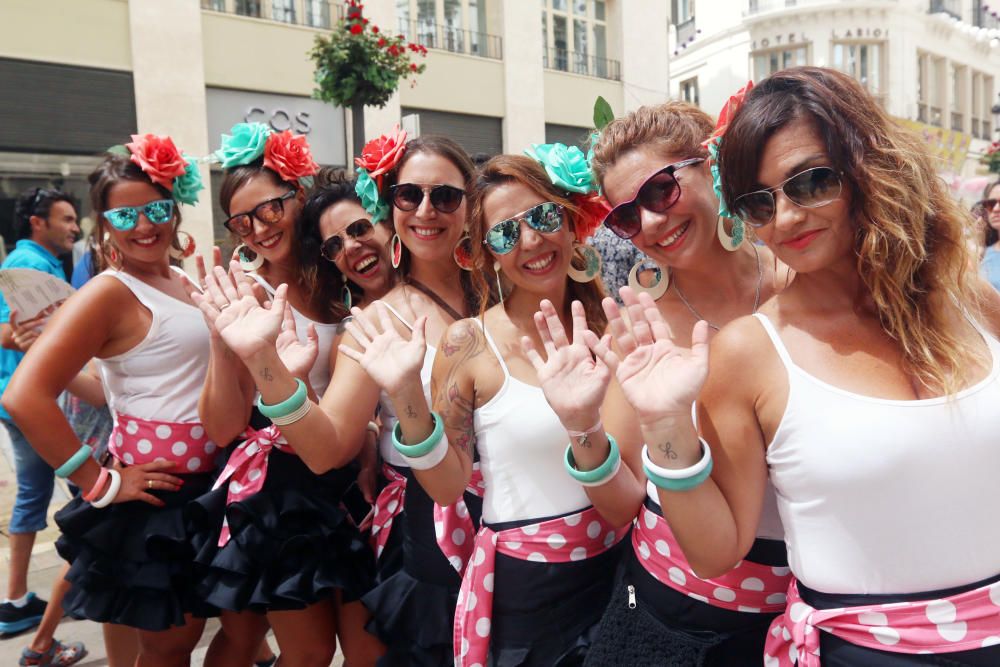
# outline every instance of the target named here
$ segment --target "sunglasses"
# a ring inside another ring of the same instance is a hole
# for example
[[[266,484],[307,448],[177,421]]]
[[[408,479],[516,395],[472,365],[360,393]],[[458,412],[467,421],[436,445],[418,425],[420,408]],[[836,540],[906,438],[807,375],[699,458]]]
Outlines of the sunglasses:
[[[603,224],[622,239],[631,239],[641,231],[640,207],[655,213],[663,213],[676,203],[681,195],[681,187],[674,174],[677,170],[703,162],[706,158],[690,158],[667,166],[653,174],[639,187],[634,198],[615,207],[605,216]]]
[[[522,220],[532,229],[538,232],[547,234],[556,232],[562,228],[564,211],[562,206],[553,202],[543,202],[519,214],[494,225],[487,230],[483,243],[494,253],[498,255],[503,255],[512,251],[518,243],[520,236],[520,224]]]
[[[390,187],[390,197],[394,206],[400,210],[409,212],[417,209],[422,202],[425,195],[429,196],[431,205],[440,213],[451,213],[458,209],[465,194],[464,190],[452,186],[441,184],[429,186],[425,186],[409,183],[395,185]]]
[[[776,212],[776,202],[774,193],[780,191],[795,205],[804,208],[815,208],[826,205],[839,198],[842,190],[841,174],[830,167],[813,167],[794,175],[774,187],[741,195],[733,203],[732,211],[740,219],[754,227],[759,228],[768,224],[774,219]]]
[[[973,214],[980,217],[986,217],[993,211],[1000,201],[997,199],[987,199],[977,202],[972,208]]]
[[[270,225],[279,222],[284,214],[284,202],[296,195],[296,190],[291,190],[283,195],[263,202],[247,212],[232,215],[223,223],[226,229],[240,237],[249,236],[253,231],[253,218],[265,224]]]
[[[114,229],[121,231],[129,231],[137,225],[140,210],[151,223],[159,225],[168,223],[172,220],[174,212],[174,201],[170,199],[163,199],[150,202],[142,206],[130,206],[114,208],[103,212],[103,216]]]
[[[341,233],[331,236],[323,241],[320,248],[321,255],[328,261],[333,262],[337,259],[345,247],[345,243],[344,234],[357,242],[367,238],[373,233],[374,226],[369,219],[359,219],[349,224]]]

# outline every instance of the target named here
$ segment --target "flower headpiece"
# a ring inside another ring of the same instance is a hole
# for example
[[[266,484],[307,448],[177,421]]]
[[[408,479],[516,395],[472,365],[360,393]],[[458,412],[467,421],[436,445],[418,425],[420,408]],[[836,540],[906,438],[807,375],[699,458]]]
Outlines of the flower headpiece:
[[[230,134],[223,134],[221,146],[212,156],[225,169],[250,164],[263,156],[263,165],[278,174],[281,179],[287,182],[297,182],[303,188],[312,187],[313,177],[320,169],[312,157],[311,151],[305,136],[296,134],[289,130],[277,133],[264,123],[238,123],[230,129]]]
[[[372,216],[372,223],[378,223],[388,217],[390,208],[386,200],[383,184],[385,174],[397,165],[405,152],[407,135],[396,123],[391,132],[368,142],[362,149],[361,156],[355,159],[357,178],[355,189],[365,210]]]
[[[179,151],[170,137],[150,134],[131,135],[132,142],[121,145],[117,145],[107,149],[109,153],[126,156],[146,174],[152,182],[161,186],[170,191],[173,199],[179,203],[193,205],[197,203],[198,193],[204,187],[197,164],[198,160]]]
[[[568,147],[560,142],[550,144],[533,144],[531,148],[524,151],[526,155],[539,163],[543,168],[554,186],[567,192],[571,201],[581,212],[575,228],[575,234],[578,241],[582,242],[592,235],[610,209],[598,192],[589,161],[580,148],[575,146]]]
[[[746,85],[727,100],[719,114],[715,129],[710,137],[701,144],[708,150],[710,157],[710,167],[713,178],[713,185],[714,191],[719,201],[719,216],[727,218],[734,218],[733,214],[728,210],[722,193],[721,176],[718,166],[718,154],[723,136],[736,112],[742,105],[746,96],[753,87],[752,81],[748,81]],[[742,238],[736,239],[734,227],[734,233],[733,244],[738,245],[742,242]]]

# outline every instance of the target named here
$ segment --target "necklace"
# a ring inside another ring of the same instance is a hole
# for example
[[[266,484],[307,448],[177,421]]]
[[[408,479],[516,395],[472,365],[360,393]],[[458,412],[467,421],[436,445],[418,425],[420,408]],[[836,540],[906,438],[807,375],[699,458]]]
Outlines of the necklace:
[[[678,296],[691,313],[695,316],[696,320],[705,320],[713,330],[718,331],[720,327],[710,322],[699,314],[697,310],[688,301],[677,283],[673,281],[673,286]],[[754,250],[758,272],[754,303],[751,312],[756,313],[758,308],[762,283],[762,268],[757,248],[751,243],[752,250]]]
[[[408,284],[424,294],[433,301],[440,307],[450,316],[456,321],[463,319],[463,316],[459,313],[441,297],[429,288],[413,278],[409,278],[407,281]]]

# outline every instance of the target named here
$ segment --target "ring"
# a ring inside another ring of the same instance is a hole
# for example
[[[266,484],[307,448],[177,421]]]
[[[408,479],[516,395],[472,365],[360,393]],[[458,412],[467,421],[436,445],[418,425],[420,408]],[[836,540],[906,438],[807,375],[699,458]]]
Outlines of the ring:
[[[147,481],[147,489],[150,489],[150,491],[153,487],[153,480],[149,479]]]

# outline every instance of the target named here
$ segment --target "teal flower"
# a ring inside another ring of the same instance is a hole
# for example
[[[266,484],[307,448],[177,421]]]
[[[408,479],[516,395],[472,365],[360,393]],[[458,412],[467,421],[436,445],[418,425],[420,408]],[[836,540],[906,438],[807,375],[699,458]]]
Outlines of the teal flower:
[[[196,159],[183,153],[183,159],[187,162],[184,174],[175,178],[173,182],[173,198],[180,203],[190,205],[196,205],[198,198],[198,194],[204,187],[199,168]]]
[[[222,145],[214,154],[216,158],[224,169],[248,164],[260,158],[264,153],[265,145],[268,137],[271,133],[269,126],[262,123],[239,123],[230,128],[231,135],[222,135]]]
[[[710,156],[710,168],[713,179],[713,190],[718,199],[719,205],[718,216],[729,218],[734,218],[733,214],[729,211],[722,193],[722,183],[721,174],[718,167],[718,157],[719,145],[721,142],[721,136],[715,140],[710,142],[707,146]]]
[[[377,183],[371,177],[366,169],[359,167],[355,170],[358,175],[356,182],[355,191],[361,201],[362,206],[371,216],[372,223],[376,224],[388,218],[390,210],[386,201],[380,196]]]
[[[592,174],[589,163],[581,149],[575,146],[568,147],[560,143],[551,144],[535,144],[529,149],[525,150],[525,154],[540,163],[544,168],[553,184],[557,187],[572,193],[587,194],[595,190]]]

